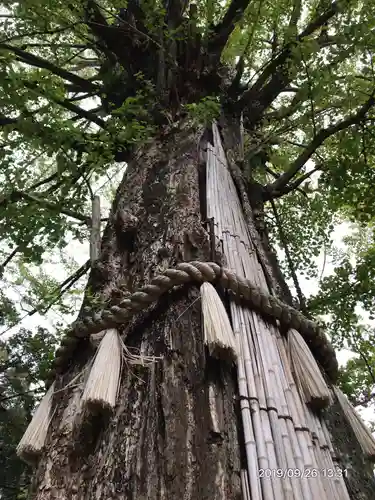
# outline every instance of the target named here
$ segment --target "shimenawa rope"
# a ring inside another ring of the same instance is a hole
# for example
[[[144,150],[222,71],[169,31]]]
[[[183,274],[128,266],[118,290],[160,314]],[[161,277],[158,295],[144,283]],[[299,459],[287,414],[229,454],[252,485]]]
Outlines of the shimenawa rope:
[[[167,291],[176,286],[189,283],[213,282],[231,291],[233,295],[244,300],[248,306],[267,318],[280,321],[285,328],[293,328],[301,333],[304,339],[315,352],[319,354],[319,360],[332,382],[336,382],[338,371],[338,363],[332,346],[319,325],[304,317],[301,313],[272,295],[266,293],[248,280],[213,262],[205,262],[193,261],[180,263],[173,269],[168,269],[162,274],[154,277],[151,282],[126,298],[116,305],[75,322],[62,340],[61,345],[56,352],[53,367],[48,376],[47,383],[51,384],[58,373],[62,373],[67,361],[76,347],[78,340],[106,329],[111,328],[128,320],[135,313],[145,309]]]

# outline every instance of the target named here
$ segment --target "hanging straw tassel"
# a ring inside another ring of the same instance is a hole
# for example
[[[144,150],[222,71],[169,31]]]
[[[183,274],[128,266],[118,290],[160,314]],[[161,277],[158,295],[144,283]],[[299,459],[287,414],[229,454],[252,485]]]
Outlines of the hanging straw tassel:
[[[225,308],[215,288],[210,283],[206,282],[201,285],[200,289],[202,300],[202,306],[204,325],[204,330],[205,344],[208,346],[210,354],[214,357],[231,361],[237,360],[237,352],[234,334]]]
[[[84,407],[92,411],[101,410],[113,410],[116,404],[116,401],[120,378],[122,359],[122,348],[119,335],[116,329],[109,329],[105,333],[95,357],[82,397],[82,403]]]
[[[44,446],[51,418],[52,398],[54,393],[55,381],[50,387],[44,396],[35,412],[33,417],[16,449],[16,453],[22,460],[33,466],[41,454]]]
[[[333,386],[333,390],[347,420],[351,426],[355,434],[364,454],[371,460],[374,461],[375,457],[375,442],[374,438],[362,419],[344,393],[337,387]]]
[[[296,330],[290,329],[288,333],[288,347],[292,368],[296,379],[296,383],[306,403],[315,409],[320,409],[328,406],[330,399],[330,391],[310,350],[303,338]]]

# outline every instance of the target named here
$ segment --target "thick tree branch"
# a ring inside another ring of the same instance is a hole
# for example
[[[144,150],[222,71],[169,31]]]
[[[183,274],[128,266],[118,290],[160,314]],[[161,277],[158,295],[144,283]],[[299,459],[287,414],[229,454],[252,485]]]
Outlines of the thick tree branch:
[[[271,192],[279,192],[287,186],[289,182],[301,169],[318,148],[320,147],[327,138],[353,125],[361,122],[370,108],[375,105],[375,99],[373,94],[356,113],[342,121],[325,129],[320,130],[315,137],[301,154],[297,158],[293,163],[288,171],[284,173],[273,183],[267,186],[267,190]]]
[[[291,28],[296,27],[301,14],[301,0],[294,0],[294,3],[292,12],[291,17],[289,23],[289,27]]]
[[[133,38],[139,38],[134,35],[134,31],[143,38],[146,37],[147,40],[152,40],[148,35],[139,31],[134,24],[129,23],[127,19],[115,16],[118,20],[121,26],[109,25],[106,19],[102,13],[99,7],[94,0],[88,0],[86,10],[86,23],[97,40],[98,40],[113,54],[128,73],[128,78],[135,80],[133,74],[134,72],[134,54],[132,54]],[[124,36],[129,30],[133,31],[133,36]],[[119,31],[122,36],[122,43],[119,43]],[[127,10],[125,8],[125,15]]]
[[[3,273],[5,268],[13,258],[20,250],[20,248],[19,246],[15,248],[1,264],[0,267],[0,279],[3,275]]]
[[[4,115],[0,114],[0,126],[4,126],[16,124],[20,119],[19,117],[13,118],[8,117]]]
[[[232,0],[221,22],[213,28],[214,33],[208,41],[208,51],[216,56],[220,56],[237,22],[241,19],[251,0]]]
[[[38,56],[29,53],[18,48],[5,43],[0,43],[0,49],[8,50],[14,53],[19,61],[26,63],[32,66],[48,70],[55,75],[59,76],[65,80],[69,81],[75,85],[80,89],[88,92],[99,91],[98,87],[89,81],[61,68],[50,62]]]
[[[41,199],[33,194],[23,193],[25,192],[18,192],[22,199],[38,204],[45,207],[51,211],[58,212],[65,215],[88,224],[91,219],[87,216],[77,213],[68,209],[65,209],[56,204],[43,199]]]
[[[164,2],[166,10],[167,20],[167,24],[176,28],[182,23],[183,19],[183,15],[186,9],[189,2],[186,0],[168,0]]]
[[[283,48],[278,56],[272,60],[270,64],[265,69],[258,79],[248,92],[259,91],[270,77],[282,66],[285,64],[286,60],[290,57],[292,48],[302,41],[330,19],[338,12],[338,1],[332,3],[329,9],[324,13],[315,19],[297,36],[295,41],[289,43]],[[246,96],[244,95],[241,100]]]

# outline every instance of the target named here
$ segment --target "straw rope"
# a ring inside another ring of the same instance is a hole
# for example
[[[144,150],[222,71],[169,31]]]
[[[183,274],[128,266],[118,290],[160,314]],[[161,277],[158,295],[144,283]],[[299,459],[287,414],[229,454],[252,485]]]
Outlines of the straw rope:
[[[332,346],[324,334],[319,325],[304,317],[300,312],[241,276],[212,262],[191,261],[178,264],[175,269],[167,269],[164,273],[153,278],[150,283],[129,296],[117,305],[76,322],[61,341],[61,346],[57,349],[52,369],[48,375],[47,383],[52,383],[57,373],[62,373],[67,362],[75,349],[79,338],[83,338],[115,326],[129,319],[135,313],[145,309],[151,304],[157,301],[161,295],[176,286],[191,283],[213,282],[232,292],[234,296],[243,299],[250,308],[255,310],[267,318],[280,321],[285,328],[292,328],[300,332],[305,340],[319,355],[321,364],[332,381],[336,382],[338,371],[337,360]]]

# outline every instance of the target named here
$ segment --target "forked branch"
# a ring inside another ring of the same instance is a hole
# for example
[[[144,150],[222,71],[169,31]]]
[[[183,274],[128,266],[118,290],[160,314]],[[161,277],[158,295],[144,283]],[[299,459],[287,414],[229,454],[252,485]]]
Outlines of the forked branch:
[[[374,94],[368,99],[364,104],[356,113],[341,121],[336,124],[324,129],[322,129],[317,133],[315,137],[300,155],[296,159],[288,170],[281,175],[275,182],[267,186],[268,191],[277,193],[283,191],[293,177],[299,172],[314,153],[323,143],[327,138],[337,133],[350,127],[355,124],[359,124],[365,117],[368,111],[374,106],[375,102]]]

